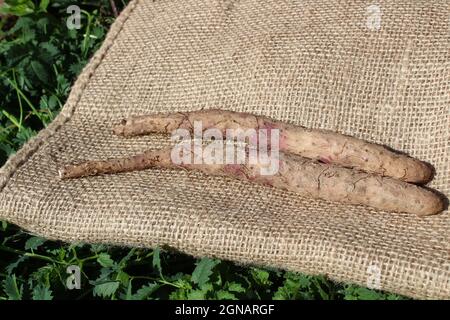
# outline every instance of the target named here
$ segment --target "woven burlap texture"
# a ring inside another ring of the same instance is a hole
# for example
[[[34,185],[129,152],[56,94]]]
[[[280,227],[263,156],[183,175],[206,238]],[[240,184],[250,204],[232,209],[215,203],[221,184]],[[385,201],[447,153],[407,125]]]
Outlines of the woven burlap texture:
[[[149,247],[166,246],[197,256],[211,256],[247,264],[265,265],[312,274],[324,274],[335,280],[367,285],[379,274],[381,289],[420,298],[450,298],[449,213],[422,218],[406,214],[382,212],[362,206],[351,206],[299,197],[295,194],[230,179],[172,170],[154,170],[65,181],[59,181],[57,170],[63,164],[88,159],[102,159],[133,154],[146,150],[170,145],[168,137],[157,135],[127,139],[111,135],[111,126],[124,117],[146,113],[220,108],[254,113],[309,127],[329,129],[386,145],[431,163],[436,169],[436,176],[430,186],[449,196],[450,190],[450,52],[449,1],[378,1],[375,6],[369,1],[262,1],[250,0],[230,1],[132,1],[114,23],[103,45],[78,78],[63,109],[54,122],[23,147],[1,170],[0,217],[50,239]]]

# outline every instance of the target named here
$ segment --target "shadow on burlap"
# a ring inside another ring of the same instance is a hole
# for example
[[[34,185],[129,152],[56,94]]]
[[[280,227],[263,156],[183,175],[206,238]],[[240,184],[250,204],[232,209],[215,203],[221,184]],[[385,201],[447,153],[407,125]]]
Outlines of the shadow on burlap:
[[[379,272],[381,289],[420,298],[450,298],[449,213],[422,218],[406,214],[382,212],[362,206],[353,206],[303,198],[291,193],[224,178],[170,170],[154,170],[65,181],[58,180],[57,167],[69,162],[129,155],[145,150],[169,145],[169,138],[157,135],[125,140],[111,134],[110,127],[124,117],[158,111],[183,111],[214,107],[260,114],[308,127],[329,129],[386,145],[433,164],[437,173],[430,186],[449,196],[450,190],[450,50],[449,1],[382,1],[374,8],[369,1],[247,1],[185,1],[133,1],[114,23],[103,45],[77,80],[66,104],[56,120],[21,149],[2,169],[0,177],[0,216],[46,238],[136,246],[169,246],[196,256],[209,256],[315,274],[325,274],[333,279],[365,285]]]

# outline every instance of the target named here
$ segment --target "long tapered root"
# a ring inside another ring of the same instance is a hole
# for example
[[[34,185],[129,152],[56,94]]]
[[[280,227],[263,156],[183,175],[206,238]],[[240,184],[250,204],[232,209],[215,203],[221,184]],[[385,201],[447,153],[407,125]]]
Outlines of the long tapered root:
[[[325,130],[310,129],[281,122],[247,113],[213,109],[182,113],[175,113],[153,114],[133,117],[122,121],[123,122],[112,129],[115,134],[127,137],[152,133],[164,133],[169,134],[177,129],[187,129],[192,131],[194,122],[201,122],[203,130],[215,128],[224,132],[228,129],[280,129],[280,151],[291,153],[308,158],[349,168],[353,168],[368,172],[382,175],[413,183],[425,183],[431,180],[433,175],[432,167],[425,163],[405,155],[394,152],[380,145],[368,142],[354,137],[348,136]]]
[[[199,171],[211,175],[224,176],[294,192],[304,196],[350,204],[366,205],[382,210],[388,211],[413,213],[419,215],[425,215],[436,214],[444,209],[444,204],[441,198],[424,188],[391,178],[317,162],[309,159],[294,155],[280,153],[278,160],[279,170],[272,175],[261,174],[261,169],[268,164],[215,164],[211,165],[203,164],[174,164],[171,159],[171,148],[157,151],[149,151],[129,158],[113,159],[105,161],[89,161],[78,164],[66,166],[59,171],[62,179],[74,178],[102,174],[109,174],[154,168],[180,169]]]

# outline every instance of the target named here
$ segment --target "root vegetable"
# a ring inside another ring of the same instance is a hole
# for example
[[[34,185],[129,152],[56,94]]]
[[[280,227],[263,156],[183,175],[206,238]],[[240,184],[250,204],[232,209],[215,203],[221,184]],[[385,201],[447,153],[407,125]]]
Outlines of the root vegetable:
[[[394,152],[381,145],[367,142],[357,138],[325,130],[310,129],[273,120],[265,117],[244,113],[213,109],[182,113],[154,114],[134,117],[124,120],[113,129],[114,133],[127,137],[152,133],[171,133],[177,129],[185,129],[192,130],[194,121],[201,121],[203,129],[216,128],[224,133],[228,129],[280,129],[280,151],[296,154],[304,157],[349,168],[353,168],[368,172],[382,175],[413,183],[425,183],[431,180],[433,173],[432,168],[425,163],[405,155]]]
[[[443,210],[444,204],[440,197],[428,190],[405,182],[390,178],[322,163],[291,154],[279,153],[279,171],[273,175],[260,175],[261,164],[207,164],[187,164],[175,165],[171,159],[171,149],[155,150],[127,158],[115,159],[104,161],[90,161],[65,167],[60,170],[60,177],[63,179],[102,174],[107,174],[154,168],[161,168],[191,170],[199,171],[210,175],[225,176],[295,192],[300,195],[351,204],[367,205],[381,210],[413,213],[419,215],[428,215],[437,213]]]

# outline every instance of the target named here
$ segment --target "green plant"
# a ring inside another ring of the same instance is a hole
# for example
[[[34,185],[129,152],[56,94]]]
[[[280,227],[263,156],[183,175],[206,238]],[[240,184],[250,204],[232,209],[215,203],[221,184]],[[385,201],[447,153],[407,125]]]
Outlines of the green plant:
[[[166,250],[133,248],[75,243],[71,244],[48,240],[29,234],[8,222],[0,222],[0,299],[131,299],[355,299],[398,299],[402,297],[354,286],[337,284],[321,276],[309,276],[276,270],[237,265],[230,262],[207,258],[198,260],[186,255]],[[0,165],[25,142],[38,131],[50,123],[66,100],[71,85],[89,58],[101,43],[109,26],[113,19],[109,1],[86,2],[78,3],[83,11],[80,30],[68,30],[66,26],[66,7],[75,2],[62,0],[52,1],[7,1],[1,10],[0,56]],[[67,266],[79,266],[81,273],[81,289],[67,290]],[[119,10],[127,3],[121,1]]]
[[[10,28],[3,27],[0,33],[0,89],[3,98],[0,102],[0,121],[2,125],[0,136],[0,158],[2,162],[41,128],[49,124],[58,112],[66,98],[70,89],[70,85],[86,63],[89,57],[98,47],[101,43],[108,27],[113,20],[105,10],[106,1],[102,1],[98,4],[82,6],[81,14],[81,29],[67,29],[66,22],[68,15],[65,8],[73,1],[40,1],[37,5],[32,1],[15,0],[6,2],[2,9],[3,15],[2,22]]]
[[[310,276],[277,270],[235,265],[230,262],[207,258],[197,260],[184,254],[157,249],[125,248],[101,245],[90,245],[78,243],[69,245],[59,242],[47,241],[42,238],[28,235],[15,227],[3,223],[3,239],[0,249],[3,258],[0,266],[4,272],[0,275],[3,279],[0,299],[81,299],[85,298],[138,300],[153,299],[275,299],[283,300],[290,299],[310,300],[315,299],[400,299],[401,297],[355,286],[337,284],[321,276]],[[78,266],[81,271],[81,290],[67,290],[66,283],[68,266]]]
[[[18,16],[23,16],[35,13],[42,12],[46,12],[48,6],[50,1],[48,0],[41,0],[37,6],[32,0],[6,0],[2,7],[0,9],[0,13],[4,14],[8,14]]]

